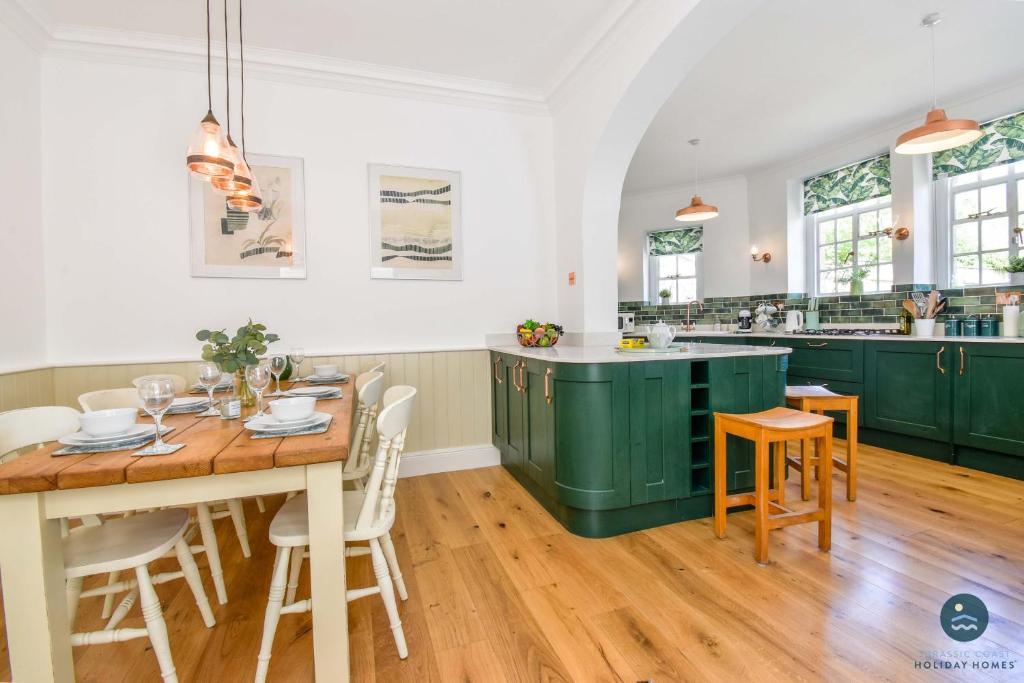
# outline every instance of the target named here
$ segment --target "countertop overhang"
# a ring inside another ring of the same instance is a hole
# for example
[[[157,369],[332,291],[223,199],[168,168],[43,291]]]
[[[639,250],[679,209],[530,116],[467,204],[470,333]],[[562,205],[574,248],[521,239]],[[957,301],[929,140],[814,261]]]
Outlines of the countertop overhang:
[[[749,337],[775,339],[801,339],[821,341],[835,340],[876,341],[937,342],[968,343],[1024,343],[1024,337],[980,336],[950,336],[938,335],[930,337],[920,337],[912,335],[883,334],[877,335],[834,335],[787,333],[775,333],[755,332],[747,333],[702,331],[693,331],[677,332],[676,339],[721,337],[730,338]],[[645,336],[640,333],[630,336]]]
[[[579,363],[605,363],[642,362],[676,360],[697,360],[728,357],[785,355],[792,352],[790,348],[729,344],[699,343],[684,342],[672,344],[673,352],[660,353],[644,352],[640,353],[624,351],[615,348],[602,346],[560,346],[543,348],[512,345],[490,346],[490,351],[550,362]]]

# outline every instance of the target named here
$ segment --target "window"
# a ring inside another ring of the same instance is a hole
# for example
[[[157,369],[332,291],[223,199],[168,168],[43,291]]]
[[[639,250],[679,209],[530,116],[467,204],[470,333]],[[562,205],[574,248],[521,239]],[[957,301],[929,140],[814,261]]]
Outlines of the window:
[[[667,290],[671,293],[669,303],[682,303],[700,298],[700,272],[703,229],[701,225],[697,227],[657,231],[648,234],[648,248],[649,300],[661,303],[660,291]]]
[[[951,287],[962,287],[1004,284],[1009,282],[1009,275],[1004,270],[1010,257],[1021,251],[1015,244],[1013,228],[1024,227],[1024,160],[1011,164],[1002,164],[938,181],[948,183],[947,191],[950,199],[949,240],[950,267],[948,280]]]
[[[889,197],[873,199],[817,213],[813,216],[817,266],[816,291],[819,295],[850,293],[855,274],[860,274],[864,293],[891,291],[893,283],[892,239],[880,232],[893,224]]]
[[[809,272],[814,273],[813,291],[820,295],[891,291],[893,283],[892,242],[882,231],[892,226],[890,156],[886,154],[858,162],[805,180],[803,186],[803,199],[808,235]]]

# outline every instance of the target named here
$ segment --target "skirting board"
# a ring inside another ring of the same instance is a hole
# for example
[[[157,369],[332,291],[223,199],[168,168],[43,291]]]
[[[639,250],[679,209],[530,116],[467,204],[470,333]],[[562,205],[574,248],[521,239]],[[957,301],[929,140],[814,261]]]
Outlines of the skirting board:
[[[399,474],[399,478],[418,476],[427,474],[495,466],[500,465],[500,454],[497,448],[490,444],[482,444],[454,448],[438,449],[403,454]]]

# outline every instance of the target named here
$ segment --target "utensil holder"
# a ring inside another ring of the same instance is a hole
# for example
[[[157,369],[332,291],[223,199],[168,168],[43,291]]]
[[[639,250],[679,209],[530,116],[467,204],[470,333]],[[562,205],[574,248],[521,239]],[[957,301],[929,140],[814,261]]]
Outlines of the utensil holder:
[[[816,330],[820,329],[820,320],[818,311],[807,311],[804,315],[804,330]]]
[[[916,337],[934,337],[935,319],[922,319],[924,318],[915,320],[914,328]]]

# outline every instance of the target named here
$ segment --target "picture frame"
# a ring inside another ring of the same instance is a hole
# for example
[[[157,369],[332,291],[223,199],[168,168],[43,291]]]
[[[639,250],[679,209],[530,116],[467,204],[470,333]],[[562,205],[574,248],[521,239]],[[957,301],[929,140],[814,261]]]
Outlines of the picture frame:
[[[461,173],[457,171],[377,164],[368,164],[368,189],[371,250],[370,277],[376,279],[462,280],[461,185]]]
[[[196,277],[254,278],[263,279],[306,279],[306,256],[304,163],[302,158],[255,154],[248,154],[247,159],[259,186],[264,203],[262,210],[249,214],[226,207],[226,197],[215,192],[209,181],[189,175],[191,276]]]

